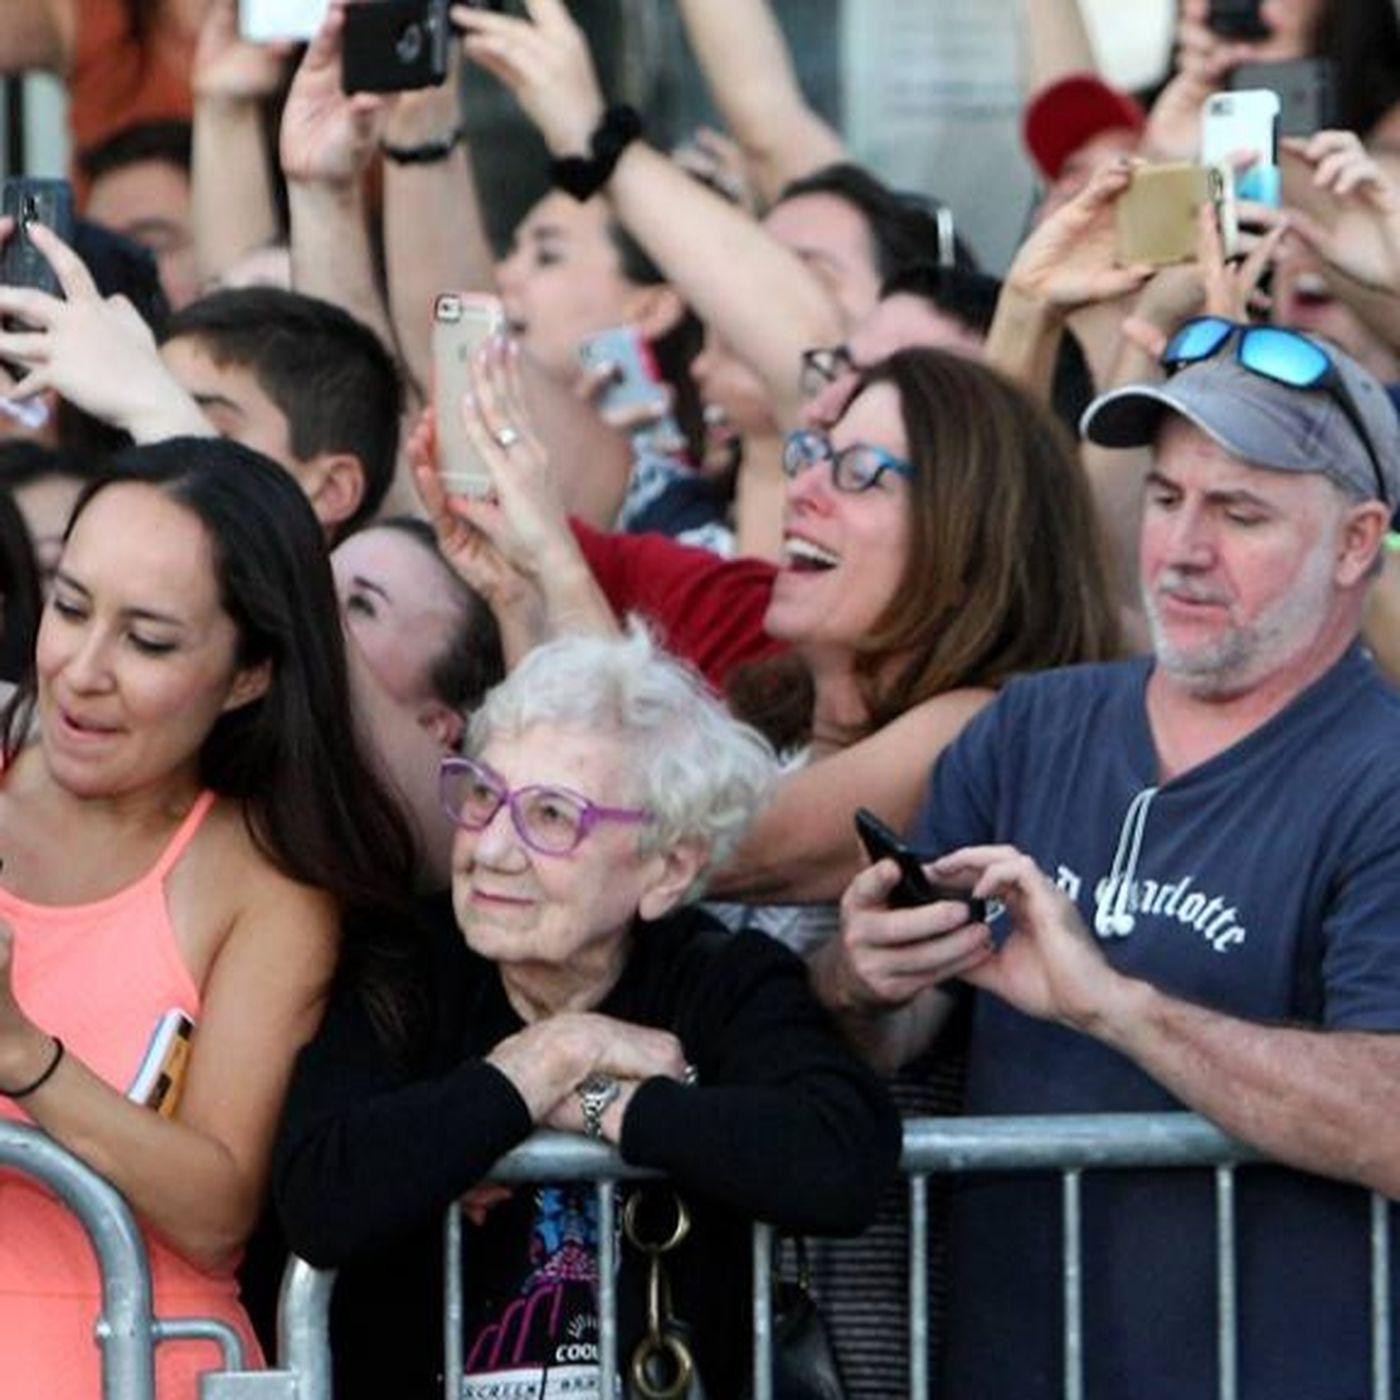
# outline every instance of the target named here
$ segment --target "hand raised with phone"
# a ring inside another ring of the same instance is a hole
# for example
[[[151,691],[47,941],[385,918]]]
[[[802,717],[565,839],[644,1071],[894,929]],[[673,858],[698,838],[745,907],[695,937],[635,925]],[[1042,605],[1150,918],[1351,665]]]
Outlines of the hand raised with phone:
[[[212,435],[213,430],[196,403],[167,371],[159,355],[153,333],[125,296],[103,297],[85,264],[69,246],[41,222],[29,225],[26,234],[49,265],[63,295],[56,296],[34,287],[0,286],[0,316],[7,328],[0,332],[0,359],[19,370],[23,376],[8,395],[21,403],[51,389],[86,412],[130,433],[139,443],[177,435]],[[13,219],[0,219],[0,244],[15,236]]]

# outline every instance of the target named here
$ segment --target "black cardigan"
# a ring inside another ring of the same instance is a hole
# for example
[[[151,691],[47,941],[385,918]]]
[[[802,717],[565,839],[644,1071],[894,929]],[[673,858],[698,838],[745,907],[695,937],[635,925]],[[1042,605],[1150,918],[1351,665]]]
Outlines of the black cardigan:
[[[690,1323],[701,1368],[711,1395],[735,1394],[748,1356],[748,1218],[807,1233],[854,1233],[866,1226],[899,1158],[900,1122],[877,1078],[841,1045],[808,988],[804,966],[788,951],[760,934],[727,935],[697,910],[684,910],[656,923],[638,925],[625,971],[597,1011],[626,1021],[672,1030],[699,1073],[698,1087],[655,1077],[638,1088],[624,1118],[621,1151],[628,1162],[665,1171],[690,1203],[694,1224],[688,1243],[669,1258],[676,1312]],[[509,1080],[481,1057],[522,1024],[506,998],[496,968],[468,950],[445,900],[431,909],[422,957],[432,1023],[423,1064],[409,1073],[384,1053],[354,992],[338,993],[318,1037],[299,1057],[274,1162],[274,1197],[292,1249],[315,1265],[340,1268],[332,1330],[339,1396],[440,1396],[441,1219],[448,1206],[533,1130],[527,1109]],[[642,1265],[625,1246],[618,1299],[624,1359],[641,1333]],[[511,1213],[498,1207],[481,1231],[466,1226],[467,1287],[475,1275],[471,1261]]]

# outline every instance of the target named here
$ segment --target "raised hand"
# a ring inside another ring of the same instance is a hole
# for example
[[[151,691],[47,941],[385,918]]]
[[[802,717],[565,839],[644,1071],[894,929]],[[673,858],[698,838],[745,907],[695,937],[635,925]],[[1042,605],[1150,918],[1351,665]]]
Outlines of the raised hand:
[[[86,266],[73,250],[45,225],[33,224],[28,235],[49,262],[65,295],[59,298],[33,288],[0,286],[0,316],[17,320],[27,328],[0,331],[0,358],[25,371],[23,378],[7,391],[11,400],[25,402],[50,389],[88,413],[127,431],[140,442],[181,434],[210,435],[213,430],[199,408],[163,366],[152,332],[125,296],[103,298]],[[12,221],[0,221],[0,242],[12,234]]]
[[[1303,242],[1328,265],[1365,286],[1400,294],[1400,189],[1350,131],[1324,131],[1304,139],[1287,138],[1284,150],[1299,160],[1311,179],[1306,185],[1286,185],[1291,224]]]
[[[555,156],[587,154],[591,136],[601,119],[606,106],[585,37],[561,0],[526,0],[529,20],[459,5],[451,10],[452,21],[464,32],[463,49],[468,58],[497,77],[514,95]]]
[[[1084,189],[1046,218],[1019,249],[1007,274],[1007,286],[1037,301],[1064,312],[1133,292],[1151,276],[1152,268],[1145,264],[1122,266],[1117,263],[1116,203],[1131,184],[1133,164],[1125,157],[1115,159],[1097,170]]]
[[[345,18],[344,0],[332,5],[320,30],[309,45],[293,79],[283,113],[280,135],[280,162],[288,181],[344,185],[358,181],[376,153],[386,103],[384,97],[369,93],[346,94],[342,88],[342,41]]]
[[[192,79],[193,90],[199,99],[244,103],[256,102],[273,97],[281,84],[283,69],[292,47],[287,44],[258,45],[244,40],[239,31],[237,0],[211,0],[198,36]]]

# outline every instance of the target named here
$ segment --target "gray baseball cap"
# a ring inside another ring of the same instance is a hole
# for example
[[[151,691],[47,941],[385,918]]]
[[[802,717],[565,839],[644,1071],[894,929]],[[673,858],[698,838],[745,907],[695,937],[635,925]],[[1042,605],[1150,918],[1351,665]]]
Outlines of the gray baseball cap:
[[[1400,415],[1383,386],[1351,357],[1330,345],[1322,345],[1346,385],[1374,450],[1380,473],[1332,388],[1296,389],[1241,366],[1230,349],[1181,369],[1161,383],[1129,385],[1097,397],[1083,413],[1079,429],[1086,439],[1104,447],[1138,447],[1152,444],[1168,409],[1182,415],[1236,457],[1249,464],[1280,470],[1317,472],[1394,508],[1400,501]]]

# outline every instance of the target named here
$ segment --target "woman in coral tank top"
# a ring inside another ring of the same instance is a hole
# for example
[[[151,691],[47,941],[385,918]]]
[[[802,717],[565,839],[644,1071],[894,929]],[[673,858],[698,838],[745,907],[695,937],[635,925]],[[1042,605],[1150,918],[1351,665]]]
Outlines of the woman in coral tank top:
[[[40,628],[33,667],[5,714],[0,818],[0,1117],[36,1124],[120,1189],[145,1226],[160,1316],[216,1316],[235,1326],[258,1358],[232,1273],[262,1202],[272,1138],[294,1054],[315,1029],[332,970],[341,916],[394,908],[412,853],[396,809],[361,760],[350,721],[341,633],[331,575],[314,517],[294,479],[252,452],[225,441],[178,439],[132,450],[79,498]],[[81,1229],[45,1190],[18,1172],[0,1172],[0,1388],[9,1400],[90,1400],[99,1394],[96,1267]],[[171,1343],[156,1348],[160,1400],[194,1399],[198,1372],[220,1363],[209,1343]]]

